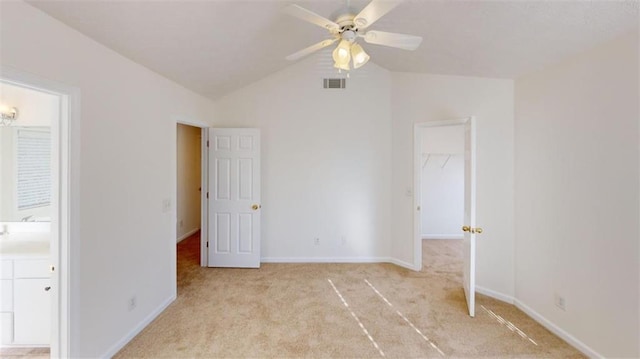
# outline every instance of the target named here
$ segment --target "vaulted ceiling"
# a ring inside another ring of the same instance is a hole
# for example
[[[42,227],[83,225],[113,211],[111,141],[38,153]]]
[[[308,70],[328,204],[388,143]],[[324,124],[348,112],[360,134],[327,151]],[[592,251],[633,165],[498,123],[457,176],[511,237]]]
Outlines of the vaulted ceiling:
[[[291,65],[284,57],[328,37],[326,30],[282,13],[281,9],[287,4],[295,3],[331,19],[347,4],[357,12],[368,4],[367,0],[279,1],[262,0],[160,1],[48,1],[30,0],[30,4],[129,58],[202,95],[215,99]],[[391,71],[505,78],[514,78],[630,31],[638,31],[639,1],[416,1],[407,0],[373,25],[371,29],[419,35],[425,38],[417,51],[408,51],[367,44],[362,44],[375,63]],[[330,52],[333,46],[322,51]]]

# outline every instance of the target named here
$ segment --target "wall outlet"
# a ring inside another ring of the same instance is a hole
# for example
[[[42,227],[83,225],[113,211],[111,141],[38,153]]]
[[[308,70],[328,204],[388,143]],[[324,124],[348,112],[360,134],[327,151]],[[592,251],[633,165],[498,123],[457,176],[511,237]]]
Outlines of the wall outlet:
[[[556,294],[555,297],[555,305],[559,308],[564,311],[566,311],[566,301],[564,297],[560,295]]]
[[[316,237],[315,239],[314,237],[314,244],[316,245],[320,245],[320,238]]]
[[[132,296],[128,301],[128,310],[130,311],[134,310],[137,306],[137,300],[136,296]]]

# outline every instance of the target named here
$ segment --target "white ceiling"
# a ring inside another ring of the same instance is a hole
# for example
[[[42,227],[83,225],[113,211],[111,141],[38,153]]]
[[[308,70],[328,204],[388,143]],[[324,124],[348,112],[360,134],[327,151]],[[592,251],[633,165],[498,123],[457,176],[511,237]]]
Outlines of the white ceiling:
[[[288,3],[296,3],[329,18],[349,0],[297,1],[243,0],[177,1],[50,1],[30,0],[29,3],[94,39],[139,63],[203,95],[215,99],[291,65],[284,57],[325,38],[326,30],[281,13],[280,9]],[[373,62],[391,71],[506,78],[514,78],[630,31],[638,31],[639,1],[415,1],[407,0],[373,25],[371,29],[419,35],[424,39],[419,49],[413,52],[365,44]],[[351,0],[349,4],[359,12],[369,1]]]

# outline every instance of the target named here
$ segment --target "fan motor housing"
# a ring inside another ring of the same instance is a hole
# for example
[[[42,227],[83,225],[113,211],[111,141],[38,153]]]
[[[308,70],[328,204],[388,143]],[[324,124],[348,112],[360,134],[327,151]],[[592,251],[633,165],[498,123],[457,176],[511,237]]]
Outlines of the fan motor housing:
[[[342,29],[355,28],[355,26],[354,19],[355,15],[350,13],[348,13],[337,17],[335,21]]]

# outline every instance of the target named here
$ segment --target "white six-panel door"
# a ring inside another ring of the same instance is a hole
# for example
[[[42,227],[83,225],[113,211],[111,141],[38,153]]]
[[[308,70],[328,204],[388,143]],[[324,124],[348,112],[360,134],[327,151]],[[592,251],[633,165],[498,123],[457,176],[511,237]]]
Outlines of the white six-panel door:
[[[260,135],[259,129],[225,129],[209,128],[208,183],[209,190],[208,209],[208,267],[227,267],[258,268],[260,264]]]

